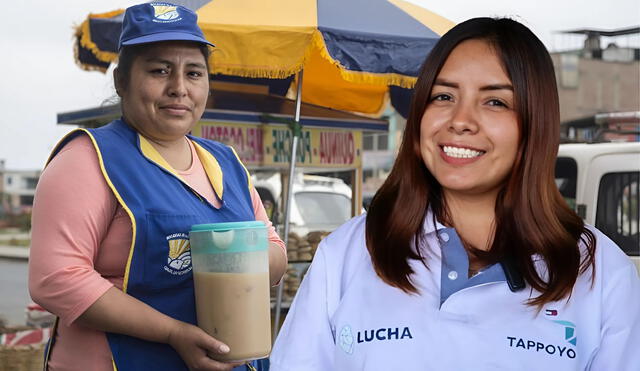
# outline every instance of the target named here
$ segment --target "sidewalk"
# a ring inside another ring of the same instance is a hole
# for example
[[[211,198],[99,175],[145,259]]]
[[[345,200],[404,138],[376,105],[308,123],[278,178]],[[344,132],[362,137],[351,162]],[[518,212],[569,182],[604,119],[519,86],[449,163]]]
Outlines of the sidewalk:
[[[6,258],[15,259],[28,260],[29,254],[29,248],[25,247],[5,246],[0,246],[0,258]]]

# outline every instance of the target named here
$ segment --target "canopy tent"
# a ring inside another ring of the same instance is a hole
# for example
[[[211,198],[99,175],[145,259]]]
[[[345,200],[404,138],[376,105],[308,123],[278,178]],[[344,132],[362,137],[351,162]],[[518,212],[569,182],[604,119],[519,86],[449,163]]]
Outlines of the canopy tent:
[[[289,84],[296,73],[304,69],[305,77],[302,86],[302,101],[336,109],[372,114],[378,113],[382,109],[391,85],[392,103],[404,114],[410,97],[406,90],[413,87],[422,62],[440,36],[455,24],[427,10],[402,0],[174,0],[174,2],[195,10],[199,17],[199,23],[206,37],[216,45],[211,61],[213,77],[225,75],[247,78],[268,78]],[[106,13],[89,15],[76,31],[76,60],[82,68],[104,70],[117,59],[117,47],[124,9]]]

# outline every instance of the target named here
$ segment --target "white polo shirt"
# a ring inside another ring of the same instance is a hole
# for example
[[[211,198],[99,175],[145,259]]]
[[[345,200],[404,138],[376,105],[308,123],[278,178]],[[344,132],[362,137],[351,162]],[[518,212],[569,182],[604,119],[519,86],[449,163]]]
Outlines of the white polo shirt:
[[[632,263],[616,245],[598,230],[591,228],[597,237],[595,282],[591,284],[590,271],[580,276],[569,299],[547,304],[542,310],[525,305],[526,300],[539,294],[529,287],[513,293],[509,288],[500,264],[491,266],[472,278],[467,278],[468,258],[454,230],[438,224],[434,228],[430,213],[425,219],[426,242],[421,251],[427,258],[428,269],[417,260],[410,263],[415,272],[411,281],[420,289],[420,295],[411,295],[384,283],[375,273],[365,243],[365,216],[354,218],[323,240],[293,302],[270,357],[272,371],[322,371],[345,370],[389,371],[404,370],[593,370],[640,371],[640,281]],[[544,272],[545,265],[541,259],[536,264],[540,272]]]

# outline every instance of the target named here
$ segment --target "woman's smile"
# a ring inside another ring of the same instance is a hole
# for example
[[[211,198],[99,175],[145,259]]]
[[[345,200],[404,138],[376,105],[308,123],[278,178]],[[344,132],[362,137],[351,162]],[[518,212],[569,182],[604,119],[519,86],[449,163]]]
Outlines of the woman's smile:
[[[159,109],[165,113],[174,116],[183,116],[192,111],[192,110],[189,106],[182,104],[166,104],[160,106]]]
[[[463,145],[445,144],[440,145],[441,151],[440,153],[443,160],[448,163],[452,165],[463,165],[470,164],[480,159],[484,155],[485,151],[481,150],[471,147]]]

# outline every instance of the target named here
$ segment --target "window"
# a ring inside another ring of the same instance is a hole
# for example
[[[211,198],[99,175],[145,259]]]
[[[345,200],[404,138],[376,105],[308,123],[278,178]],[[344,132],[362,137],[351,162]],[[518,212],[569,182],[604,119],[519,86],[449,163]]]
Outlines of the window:
[[[382,134],[377,134],[377,150],[387,150],[388,148],[388,134],[386,133]]]
[[[374,176],[374,172],[373,169],[364,169],[363,172],[363,179],[365,180],[369,178]]]
[[[363,135],[363,150],[367,150],[367,151],[375,149],[374,148],[374,135],[370,134],[368,135]]]
[[[579,88],[579,56],[575,54],[560,54],[560,83],[563,88]]]
[[[20,198],[20,206],[33,206],[34,196],[25,195],[21,195]]]
[[[38,179],[39,178],[30,177],[29,178],[25,178],[26,188],[29,189],[35,189],[37,185]]]
[[[260,197],[266,212],[267,217],[273,222],[277,220],[273,217],[277,215],[276,214],[276,207],[277,209],[276,201],[274,197],[271,192],[267,189],[262,187],[256,186],[255,188],[258,193]]]
[[[596,227],[604,233],[623,249],[625,253],[632,256],[640,256],[640,211],[639,207],[640,199],[640,172],[625,172],[623,173],[609,173],[604,175],[600,182],[596,215]]]
[[[7,185],[11,185],[12,183],[12,178],[11,176],[7,176]]]
[[[567,203],[572,209],[576,210],[576,201],[577,173],[577,164],[574,159],[567,157],[558,157],[556,161],[555,174],[555,181],[562,195]],[[584,218],[584,214],[580,216]]]
[[[378,134],[367,134],[363,135],[363,150],[370,151],[377,151],[375,150],[381,151],[388,150],[389,147],[388,142],[388,133],[382,133]]]

